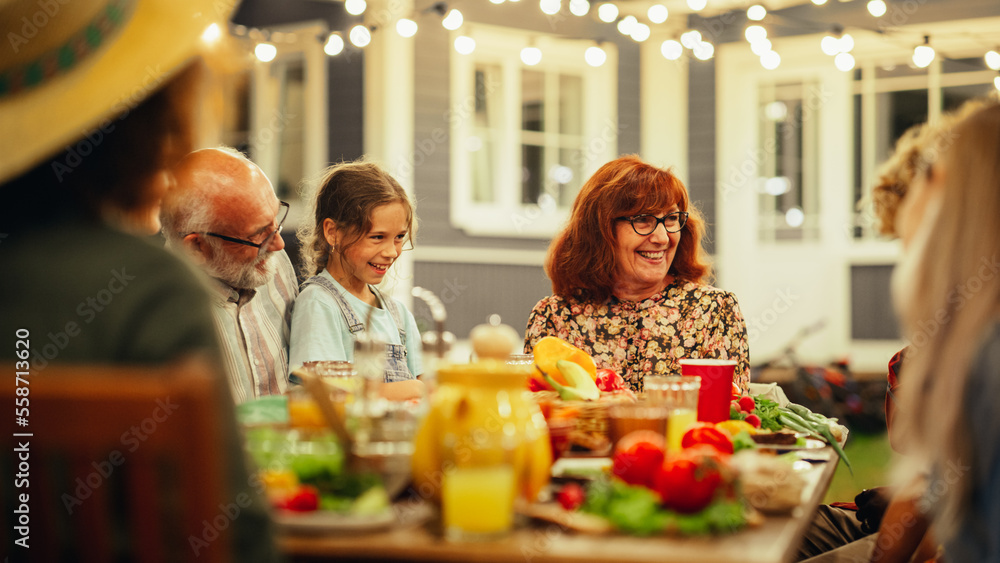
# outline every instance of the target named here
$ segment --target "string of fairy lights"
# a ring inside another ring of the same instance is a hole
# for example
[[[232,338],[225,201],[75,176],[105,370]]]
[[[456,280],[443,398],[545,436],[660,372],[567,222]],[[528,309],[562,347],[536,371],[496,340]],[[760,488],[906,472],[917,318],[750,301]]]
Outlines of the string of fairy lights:
[[[405,18],[400,18],[384,26],[358,24],[345,31],[335,31],[322,38],[325,53],[332,57],[340,55],[350,43],[354,48],[363,49],[371,43],[373,33],[391,27],[403,38],[414,38],[423,23],[436,19],[444,29],[460,33],[454,40],[453,47],[459,54],[468,55],[476,51],[475,38],[461,33],[465,20],[460,10],[440,1]],[[655,27],[666,23],[670,15],[668,8],[661,3],[649,6],[644,21],[633,15],[622,15],[618,5],[611,2],[593,3],[588,0],[523,0],[537,1],[541,13],[551,16],[566,12],[575,17],[586,17],[594,12],[600,21],[614,26],[620,34],[640,43],[649,40]],[[773,70],[780,66],[781,58],[768,35],[767,23],[772,17],[763,3],[756,3],[745,9],[748,23],[743,32],[752,52],[757,55],[763,68]],[[667,60],[677,60],[684,56],[704,61],[714,58],[715,46],[696,29],[688,29],[675,38],[661,42],[660,51]],[[829,56],[837,69],[847,72],[855,68],[854,37],[841,25],[833,25],[820,42],[821,51]],[[269,62],[277,56],[282,34],[264,29],[232,26],[233,35],[248,38],[254,45],[253,54],[262,62]],[[913,46],[912,63],[916,68],[927,68],[937,56],[931,35],[923,35],[923,41]],[[596,40],[594,45],[585,50],[584,59],[591,66],[598,67],[605,63],[608,55]],[[530,45],[521,50],[521,60],[525,65],[534,66],[540,64],[545,54],[536,46]],[[888,14],[886,0],[868,0],[866,7],[874,22]],[[368,8],[366,0],[344,0],[344,8],[351,16],[363,16]],[[1000,46],[994,46],[983,55],[987,68],[1000,72]],[[685,0],[692,14],[705,15],[708,10],[708,0]],[[488,0],[493,4],[516,3],[522,0]],[[826,4],[828,0],[811,0],[817,7]],[[1000,74],[993,81],[1000,90]]]

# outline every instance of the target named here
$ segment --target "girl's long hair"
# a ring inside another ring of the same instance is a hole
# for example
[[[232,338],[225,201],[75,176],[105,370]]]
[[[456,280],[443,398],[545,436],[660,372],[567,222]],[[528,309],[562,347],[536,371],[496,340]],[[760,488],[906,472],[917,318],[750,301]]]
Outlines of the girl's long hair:
[[[939,210],[918,226],[927,230],[920,254],[911,274],[904,280],[906,289],[898,303],[904,334],[911,344],[902,370],[900,398],[894,427],[901,431],[905,454],[898,464],[903,479],[913,479],[905,468],[935,466],[942,471],[957,467],[972,467],[976,429],[968,427],[966,415],[969,374],[986,329],[1000,317],[1000,286],[995,268],[1000,254],[1000,107],[994,102],[956,123],[950,131],[941,131],[929,148],[928,160],[937,159],[943,166],[944,181]],[[932,482],[929,486],[932,501],[936,501],[935,530],[939,540],[952,536],[963,512],[972,504],[972,477],[967,473]],[[992,366],[988,377],[997,377],[998,366]]]
[[[689,213],[669,274],[683,281],[703,282],[711,279],[711,267],[701,243],[704,232],[704,221],[698,211],[691,205],[686,188],[672,172],[646,163],[633,154],[609,162],[596,171],[584,185],[574,201],[568,225],[554,238],[547,253],[545,269],[552,282],[554,295],[588,301],[604,302],[611,297],[615,275],[619,266],[617,256],[616,218],[645,213],[660,213],[674,204]]]

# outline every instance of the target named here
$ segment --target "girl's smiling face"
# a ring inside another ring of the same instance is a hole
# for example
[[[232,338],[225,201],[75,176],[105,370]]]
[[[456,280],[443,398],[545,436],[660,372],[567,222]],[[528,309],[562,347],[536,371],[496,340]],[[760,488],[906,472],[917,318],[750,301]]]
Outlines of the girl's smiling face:
[[[619,220],[616,225],[618,271],[615,276],[614,293],[619,299],[634,301],[642,300],[662,291],[672,281],[672,277],[668,277],[668,272],[674,258],[681,236],[681,232],[668,233],[663,224],[657,224],[653,232],[647,235],[638,235],[628,220]],[[680,210],[676,204],[654,216],[661,217]]]
[[[337,281],[353,294],[367,303],[373,300],[366,285],[379,285],[389,268],[400,255],[408,235],[408,216],[406,207],[401,201],[375,207],[371,217],[371,229],[345,250],[341,250],[335,243],[333,253],[341,255],[332,257],[327,266],[330,272]],[[336,236],[340,240],[345,240],[344,236]]]

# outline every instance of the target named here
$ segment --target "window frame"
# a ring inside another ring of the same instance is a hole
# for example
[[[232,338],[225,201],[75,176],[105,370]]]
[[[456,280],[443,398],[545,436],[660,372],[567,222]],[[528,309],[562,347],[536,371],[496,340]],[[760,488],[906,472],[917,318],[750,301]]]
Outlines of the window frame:
[[[451,87],[448,120],[450,124],[450,219],[453,226],[472,236],[549,239],[569,217],[569,206],[521,204],[522,99],[521,76],[523,69],[546,72],[546,83],[557,82],[559,74],[578,75],[582,81],[581,169],[584,180],[617,154],[617,89],[618,75],[616,46],[608,43],[601,44],[608,57],[601,67],[591,67],[583,59],[585,49],[596,44],[592,41],[567,39],[530,33],[514,29],[477,24],[466,26],[461,32],[476,40],[476,50],[470,55],[450,54]],[[475,70],[481,64],[500,66],[501,82],[498,86],[502,105],[500,112],[501,129],[497,135],[493,195],[493,202],[473,201],[472,162],[466,143],[475,127]],[[542,63],[529,67],[520,61],[520,50],[529,45],[537,46],[543,53]],[[562,144],[549,146],[550,140],[564,136],[555,130],[538,134],[545,139],[544,151],[558,151]],[[559,113],[557,107],[546,109],[546,113]]]

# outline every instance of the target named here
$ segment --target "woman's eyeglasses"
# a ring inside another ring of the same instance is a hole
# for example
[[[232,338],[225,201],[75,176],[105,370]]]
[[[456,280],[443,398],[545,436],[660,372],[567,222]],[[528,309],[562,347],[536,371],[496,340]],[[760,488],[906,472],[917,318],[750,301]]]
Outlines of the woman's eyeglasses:
[[[619,221],[629,221],[636,234],[643,236],[653,233],[659,224],[663,224],[666,232],[671,233],[679,232],[685,226],[688,216],[688,212],[679,211],[670,213],[658,219],[655,215],[645,214],[626,217],[619,217],[614,220]]]

